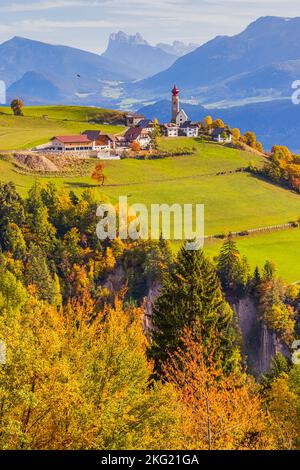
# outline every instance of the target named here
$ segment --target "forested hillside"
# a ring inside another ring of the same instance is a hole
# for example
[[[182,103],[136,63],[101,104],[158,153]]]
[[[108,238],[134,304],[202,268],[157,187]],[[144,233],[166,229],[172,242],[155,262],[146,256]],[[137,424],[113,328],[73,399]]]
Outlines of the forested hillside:
[[[97,201],[92,190],[85,190],[79,198],[71,191],[59,190],[51,183],[43,184],[35,183],[24,200],[19,196],[13,184],[0,184],[1,255],[0,260],[0,338],[6,349],[6,358],[0,366],[0,448],[5,449],[290,449],[299,448],[299,368],[279,354],[274,360],[269,373],[257,383],[246,372],[243,342],[237,318],[231,306],[241,298],[251,298],[258,311],[257,322],[274,332],[281,343],[289,345],[298,333],[300,297],[298,287],[286,287],[278,277],[273,263],[267,262],[263,270],[250,271],[246,258],[241,257],[231,236],[226,240],[217,259],[213,263],[200,251],[187,251],[182,247],[177,257],[173,256],[166,241],[123,242],[119,240],[100,243],[95,234]],[[158,297],[150,307],[151,317],[146,307],[148,295],[159,286]]]

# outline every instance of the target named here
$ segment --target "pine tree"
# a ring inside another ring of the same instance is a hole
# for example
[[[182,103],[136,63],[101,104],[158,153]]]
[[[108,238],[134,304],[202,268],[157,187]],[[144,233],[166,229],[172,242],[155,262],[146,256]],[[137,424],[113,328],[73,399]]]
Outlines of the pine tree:
[[[12,223],[18,225],[20,228],[23,224],[25,219],[24,206],[23,201],[21,197],[17,192],[14,183],[6,183],[4,184],[0,184],[0,243],[2,248],[6,249],[10,242],[6,230],[9,224]]]
[[[33,235],[33,241],[45,251],[46,251],[52,247],[56,231],[55,227],[50,223],[49,218],[47,207],[44,204],[42,197],[42,189],[41,184],[35,183],[29,191],[28,196],[26,203],[26,208],[29,216],[28,219],[30,229]]]
[[[37,297],[41,300],[47,301],[50,304],[56,304],[57,298],[57,293],[55,284],[53,280],[44,255],[40,247],[31,243],[29,247],[29,254],[26,266],[25,278],[28,285],[34,286],[34,289],[36,289]]]
[[[223,288],[226,293],[242,294],[249,281],[250,276],[249,272],[250,270],[246,258],[242,258],[236,244],[231,235],[230,234],[222,246],[218,260],[217,269],[221,282]]]
[[[236,344],[236,334],[233,327],[233,312],[223,298],[218,277],[212,264],[204,255],[203,251],[189,251],[182,247],[178,255],[174,268],[171,272],[166,274],[160,295],[154,306],[152,319],[154,327],[150,354],[155,360],[159,370],[159,363],[167,358],[169,354],[182,347],[182,333],[186,327],[192,328],[196,338],[203,343],[205,352],[207,357],[213,354],[220,358],[225,369],[229,370],[236,367],[239,360],[239,353]]]

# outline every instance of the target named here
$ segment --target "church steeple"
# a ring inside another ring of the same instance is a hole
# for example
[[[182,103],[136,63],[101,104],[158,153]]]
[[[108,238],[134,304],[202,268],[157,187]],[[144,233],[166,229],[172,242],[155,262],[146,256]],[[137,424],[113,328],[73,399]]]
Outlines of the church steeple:
[[[176,118],[179,112],[180,101],[179,94],[179,89],[178,89],[175,84],[172,90],[172,111],[171,109],[172,117],[172,122],[174,123],[176,122]]]

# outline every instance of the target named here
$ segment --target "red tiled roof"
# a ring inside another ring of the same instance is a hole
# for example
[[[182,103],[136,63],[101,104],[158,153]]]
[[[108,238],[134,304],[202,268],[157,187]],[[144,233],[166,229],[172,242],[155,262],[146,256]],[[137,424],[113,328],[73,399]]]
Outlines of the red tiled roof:
[[[68,136],[55,136],[52,140],[56,139],[63,143],[92,143],[86,135],[70,135]]]

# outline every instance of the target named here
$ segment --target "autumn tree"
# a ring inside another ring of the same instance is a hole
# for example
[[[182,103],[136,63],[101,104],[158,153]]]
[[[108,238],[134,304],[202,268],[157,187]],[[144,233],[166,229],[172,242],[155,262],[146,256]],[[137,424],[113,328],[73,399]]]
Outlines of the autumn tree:
[[[271,150],[271,153],[277,157],[278,159],[283,160],[287,162],[291,162],[293,161],[293,157],[291,152],[288,147],[284,146],[276,145],[274,145]]]
[[[1,398],[0,421],[0,449],[60,450],[83,449],[102,450],[182,448],[184,444],[180,433],[182,411],[172,384],[151,383],[152,367],[147,361],[146,350],[147,343],[141,327],[141,311],[131,307],[124,309],[120,301],[115,301],[115,308],[108,308],[94,318],[94,311],[77,303],[70,303],[63,312],[38,301],[31,296],[18,304],[13,316],[4,309],[0,319],[0,336],[7,346],[7,363],[0,368],[0,394]]]
[[[208,132],[211,131],[213,122],[213,120],[211,116],[207,116],[204,120],[204,126],[205,128]]]
[[[98,163],[95,167],[95,168],[91,176],[92,180],[93,179],[103,186],[105,181],[104,168],[104,167],[103,163]]]
[[[290,372],[283,372],[273,381],[266,400],[271,418],[271,432],[275,440],[277,450],[300,450],[300,422],[299,418],[300,396],[300,365],[294,365]]]
[[[271,305],[264,313],[264,318],[269,327],[284,339],[284,340],[288,345],[292,342],[296,320],[295,322],[296,315],[294,310],[292,306],[282,303]]]
[[[236,128],[235,127],[232,131],[232,134],[235,139],[239,140],[241,136],[241,134],[240,129]]]
[[[184,330],[183,347],[170,356],[163,368],[164,375],[169,382],[175,386],[180,402],[184,407],[185,422],[182,431],[185,441],[186,448],[191,448],[201,450],[255,450],[271,448],[272,443],[268,436],[268,423],[267,416],[263,410],[257,387],[243,376],[234,374],[224,375],[219,363],[212,360],[206,361],[205,347],[199,340],[195,340],[193,332]]]
[[[181,341],[183,330],[187,327],[193,329],[195,336],[203,342],[204,352],[208,358],[215,352],[222,362],[225,371],[237,368],[239,361],[239,351],[236,341],[236,334],[233,323],[233,312],[224,299],[221,290],[219,281],[214,267],[201,250],[191,251],[182,248],[179,253],[173,269],[165,275],[162,289],[153,309],[152,319],[154,327],[150,355],[155,358],[157,365],[178,348],[183,345]]]
[[[248,145],[253,148],[256,148],[256,143],[257,141],[256,136],[254,132],[248,131],[243,135],[242,140]]]
[[[24,261],[26,256],[27,246],[22,232],[18,225],[14,223],[9,223],[6,230],[6,249],[11,252],[15,259]]]
[[[23,113],[24,103],[20,98],[16,98],[12,100],[11,105],[10,105],[13,112],[15,116],[21,116],[25,115]]]
[[[261,142],[257,141],[256,144],[256,148],[259,152],[263,153],[264,151],[263,144]]]
[[[141,146],[139,142],[137,141],[133,141],[130,147],[133,152],[139,152],[141,150]]]
[[[212,127],[217,128],[224,128],[225,126],[224,121],[221,119],[216,119],[214,122],[213,120]]]
[[[157,138],[161,137],[161,128],[159,124],[159,122],[157,118],[156,117],[153,121],[153,127],[152,136],[152,140],[156,142],[157,140]]]
[[[295,327],[296,313],[292,305],[289,305],[286,301],[286,288],[282,279],[276,276],[276,268],[274,264],[268,261],[265,264],[262,274],[260,284],[258,287],[258,301],[260,316],[270,329],[276,333],[279,337],[288,344],[292,341]]]

